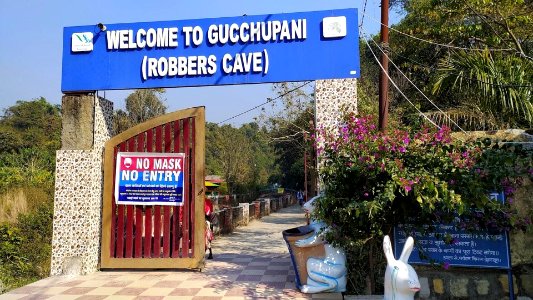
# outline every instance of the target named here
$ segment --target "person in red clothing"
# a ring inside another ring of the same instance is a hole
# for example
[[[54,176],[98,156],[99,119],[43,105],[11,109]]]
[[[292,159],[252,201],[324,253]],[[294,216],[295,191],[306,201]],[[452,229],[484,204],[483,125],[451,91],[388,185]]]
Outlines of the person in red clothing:
[[[213,205],[212,201],[208,198],[206,197],[204,201],[204,210],[207,220],[207,216],[210,216],[213,212]]]
[[[212,240],[214,240],[213,227],[213,222],[216,217],[215,215],[212,201],[208,198],[205,198],[204,203],[204,209],[206,221],[205,240],[205,247],[206,251],[209,250],[209,254],[207,258],[209,259],[213,259],[211,244]]]

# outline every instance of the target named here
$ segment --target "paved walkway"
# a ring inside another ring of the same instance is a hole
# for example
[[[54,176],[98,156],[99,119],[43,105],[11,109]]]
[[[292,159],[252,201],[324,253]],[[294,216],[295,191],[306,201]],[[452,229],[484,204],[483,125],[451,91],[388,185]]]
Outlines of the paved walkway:
[[[207,260],[205,269],[201,272],[187,271],[137,271],[133,272],[117,271],[98,272],[90,275],[74,277],[50,277],[1,295],[0,299],[154,299],[232,300],[255,299],[342,299],[341,294],[321,294],[309,295],[300,293],[295,287],[295,279],[294,272],[287,248],[281,234],[283,230],[306,224],[301,206],[296,205],[276,212],[257,221],[252,221],[248,226],[237,228],[233,234],[217,237],[213,245],[214,260]]]

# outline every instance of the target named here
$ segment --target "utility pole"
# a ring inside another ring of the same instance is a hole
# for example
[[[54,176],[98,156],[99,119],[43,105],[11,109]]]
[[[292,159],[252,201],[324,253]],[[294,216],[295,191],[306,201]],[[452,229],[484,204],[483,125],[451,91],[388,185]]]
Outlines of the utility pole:
[[[388,94],[389,87],[388,80],[388,69],[389,37],[388,24],[389,4],[389,0],[381,0],[381,28],[380,45],[383,51],[381,57],[381,63],[382,67],[379,78],[379,122],[378,127],[381,132],[386,132],[388,117],[388,105],[389,107]],[[368,277],[367,287],[372,295],[375,290],[375,279],[371,273]],[[370,248],[369,262],[370,270],[374,270],[373,251],[373,247]]]
[[[381,0],[381,36],[380,40],[383,51],[381,58],[381,64],[383,68],[380,73],[379,80],[379,130],[385,133],[388,119],[388,109],[389,105],[388,96],[389,85],[388,80],[388,65],[389,61],[388,57],[389,49],[389,32],[388,28],[389,6],[389,0]]]
[[[386,132],[388,117],[388,106],[389,108],[388,93],[389,88],[388,79],[388,69],[389,37],[388,25],[389,7],[389,0],[381,0],[381,34],[380,45],[383,51],[381,57],[381,64],[383,68],[381,69],[379,79],[379,123],[378,127],[381,132]],[[369,274],[367,278],[367,287],[372,295],[375,291],[376,281],[372,274]],[[373,270],[375,264],[373,258],[374,247],[370,246],[369,261],[370,270]]]

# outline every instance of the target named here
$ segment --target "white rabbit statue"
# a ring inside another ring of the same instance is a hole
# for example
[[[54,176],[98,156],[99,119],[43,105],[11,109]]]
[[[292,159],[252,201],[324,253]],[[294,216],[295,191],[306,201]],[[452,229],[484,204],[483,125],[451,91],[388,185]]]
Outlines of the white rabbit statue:
[[[384,284],[384,300],[413,300],[416,292],[420,291],[420,284],[415,270],[408,263],[408,259],[413,249],[414,241],[411,236],[407,239],[401,254],[399,260],[396,260],[393,254],[390,238],[386,235],[383,241],[383,248],[387,262]]]
[[[342,249],[336,248],[324,241],[319,233],[321,229],[325,227],[325,224],[312,219],[310,225],[314,229],[314,234],[308,238],[299,240],[295,242],[295,246],[300,247],[308,247],[320,244],[324,244],[325,252],[325,258],[309,258],[306,263],[308,275],[307,283],[301,287],[301,292],[306,293],[337,292],[342,292],[346,291],[347,273],[345,252]],[[314,201],[320,197],[317,195],[303,205],[304,210],[310,215],[314,209]]]

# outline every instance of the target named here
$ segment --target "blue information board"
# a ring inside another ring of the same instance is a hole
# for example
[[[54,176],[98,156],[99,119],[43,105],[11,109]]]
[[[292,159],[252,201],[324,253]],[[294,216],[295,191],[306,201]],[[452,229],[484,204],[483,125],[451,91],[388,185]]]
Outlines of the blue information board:
[[[209,19],[151,22],[122,24],[105,24],[64,28],[63,43],[62,92],[124,89],[217,85],[298,81],[341,78],[358,78],[360,73],[359,60],[357,9],[333,10],[284,14],[276,14]]]
[[[436,226],[436,232],[425,235],[419,232],[415,232],[413,237],[420,246],[429,259],[420,259],[420,249],[415,247],[409,258],[409,263],[416,264],[430,264],[430,260],[440,263],[445,263],[452,266],[487,268],[510,269],[510,259],[508,234],[505,232],[494,234],[487,232],[483,232],[470,233],[449,224],[441,224]],[[399,225],[394,228],[395,257],[399,257],[407,238],[403,225]],[[449,235],[453,240],[453,244],[446,244],[441,238],[437,238],[436,234],[442,236]],[[504,195],[501,193],[493,193],[490,198],[504,202]]]

